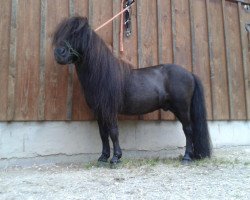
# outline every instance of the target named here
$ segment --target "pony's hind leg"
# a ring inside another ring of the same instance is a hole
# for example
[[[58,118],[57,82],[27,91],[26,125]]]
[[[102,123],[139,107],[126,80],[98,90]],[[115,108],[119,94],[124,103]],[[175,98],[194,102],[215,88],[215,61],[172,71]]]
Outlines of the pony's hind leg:
[[[100,162],[107,162],[110,156],[110,151],[109,138],[109,134],[107,126],[103,124],[101,120],[98,120],[98,123],[100,135],[102,142],[102,153],[98,160]]]
[[[193,142],[192,137],[193,139],[193,133],[191,123],[186,123],[188,124],[183,123],[182,126],[183,124],[183,130],[185,134],[186,140],[186,147],[185,154],[182,160],[183,163],[192,161],[194,154],[193,146]]]
[[[182,163],[188,163],[192,161],[194,154],[193,139],[193,135],[192,124],[189,109],[187,110],[189,111],[182,111],[177,113],[176,115],[179,120],[182,124],[182,126],[186,139],[186,148],[184,156],[182,160]]]

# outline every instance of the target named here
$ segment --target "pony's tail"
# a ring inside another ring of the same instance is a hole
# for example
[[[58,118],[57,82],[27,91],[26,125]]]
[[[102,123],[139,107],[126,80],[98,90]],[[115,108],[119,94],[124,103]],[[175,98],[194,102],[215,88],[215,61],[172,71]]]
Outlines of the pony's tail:
[[[209,159],[211,156],[211,150],[212,150],[210,137],[207,124],[206,113],[205,101],[202,84],[198,77],[194,75],[193,75],[195,83],[194,93],[193,94],[191,106],[191,114],[192,124],[193,136],[194,154],[194,158],[196,159],[200,159],[208,157]]]

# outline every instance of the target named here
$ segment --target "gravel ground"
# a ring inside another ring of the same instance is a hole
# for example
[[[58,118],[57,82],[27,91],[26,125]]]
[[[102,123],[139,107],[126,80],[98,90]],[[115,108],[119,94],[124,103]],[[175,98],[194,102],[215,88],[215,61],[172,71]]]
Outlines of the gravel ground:
[[[0,171],[0,199],[23,199],[27,200],[38,199],[47,200],[68,199],[127,199],[158,199],[183,199],[243,199],[250,200],[250,147],[236,147],[234,148],[226,148],[214,150],[214,158],[194,163],[188,166],[184,166],[176,159],[161,160],[157,159],[151,160],[124,160],[122,165],[115,169],[111,169],[108,167],[98,167],[94,164],[59,166],[34,166],[31,168],[20,169],[22,168],[7,169]]]

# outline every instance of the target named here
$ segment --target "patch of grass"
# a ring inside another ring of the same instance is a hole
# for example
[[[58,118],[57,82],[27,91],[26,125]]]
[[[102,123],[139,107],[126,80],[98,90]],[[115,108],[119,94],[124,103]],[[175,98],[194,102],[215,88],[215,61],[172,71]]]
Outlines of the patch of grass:
[[[159,164],[173,165],[174,166],[179,167],[181,164],[181,160],[182,159],[178,158],[160,159],[158,156],[157,158],[145,159],[122,159],[121,163],[117,164],[118,165],[113,168],[136,168],[144,166],[155,166]],[[107,163],[100,163],[93,161],[95,162],[90,162],[84,165],[84,169],[89,169],[97,167],[112,168],[109,162]]]
[[[147,165],[150,166],[154,166],[158,164],[160,160],[159,158],[154,158],[152,159],[124,159],[121,164],[122,167],[127,168],[134,168],[143,166]]]
[[[92,169],[90,168],[98,167],[97,162],[93,161],[91,162],[86,163],[88,164],[84,164],[83,168],[87,170]]]
[[[232,166],[236,165],[241,164],[240,160],[236,158],[237,159],[231,160],[220,158],[210,158],[212,159],[208,159],[198,160],[193,163],[197,166],[206,166],[210,165],[215,166]]]
[[[84,165],[84,169],[89,169],[98,167],[109,168],[117,169],[118,168],[128,168],[128,169],[132,168],[136,168],[144,166],[155,166],[159,164],[169,165],[175,167],[179,167],[183,166],[181,162],[182,158],[182,156],[177,157],[179,158],[172,158],[162,159],[158,157],[147,159],[149,158],[137,159],[122,159],[122,162],[118,164],[115,166],[111,166],[109,162],[107,163],[101,163],[101,164],[95,161],[91,162],[88,163]],[[239,164],[243,164],[245,166],[249,166],[250,162],[241,162],[238,159],[230,160],[222,158],[218,158],[212,157],[214,158],[208,159],[197,160],[189,164],[188,166],[206,167],[209,166],[234,166]]]
[[[168,158],[164,159],[157,157],[156,158],[152,158],[148,159],[149,158],[137,159],[124,159],[120,165],[120,167],[125,168],[136,168],[144,166],[155,166],[160,164],[169,165],[176,167],[182,166],[181,165],[181,157],[175,158]]]

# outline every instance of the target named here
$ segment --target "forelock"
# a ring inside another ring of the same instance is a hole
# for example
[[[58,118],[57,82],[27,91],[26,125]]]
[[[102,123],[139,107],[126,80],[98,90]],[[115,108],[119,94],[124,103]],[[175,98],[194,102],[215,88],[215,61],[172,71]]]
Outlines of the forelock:
[[[74,16],[76,17],[67,18],[63,20],[62,21],[57,27],[54,32],[53,37],[52,43],[54,46],[63,41],[67,40],[73,36],[79,34],[84,28],[89,26],[87,18],[78,16]]]

